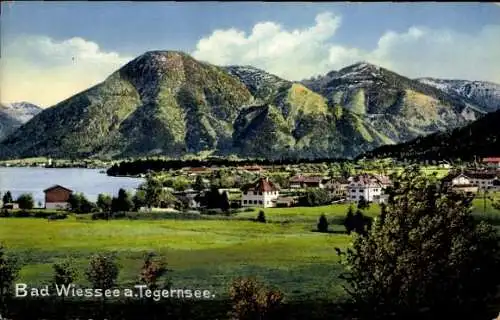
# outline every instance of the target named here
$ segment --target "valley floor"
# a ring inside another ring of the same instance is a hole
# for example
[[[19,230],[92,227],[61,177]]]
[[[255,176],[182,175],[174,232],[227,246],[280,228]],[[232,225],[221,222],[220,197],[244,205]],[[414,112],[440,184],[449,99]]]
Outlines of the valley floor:
[[[144,253],[154,251],[166,257],[172,271],[170,275],[174,287],[212,290],[217,297],[226,298],[230,281],[238,276],[255,276],[280,289],[291,299],[318,299],[337,300],[346,297],[338,276],[341,270],[335,251],[335,247],[346,248],[352,237],[344,233],[341,222],[349,205],[340,204],[320,207],[300,208],[264,208],[268,223],[265,224],[241,219],[256,217],[258,210],[241,213],[232,220],[126,220],[94,221],[72,217],[65,220],[49,221],[37,218],[0,218],[0,240],[23,264],[18,281],[34,286],[50,283],[53,276],[52,264],[62,258],[73,257],[81,274],[77,283],[87,287],[83,274],[91,255],[100,252],[115,252],[120,266],[119,285],[124,287],[136,285]],[[323,213],[329,218],[331,233],[325,234],[315,232],[318,216]],[[493,221],[499,221],[500,213],[487,205],[487,216]],[[378,205],[372,205],[365,214],[373,216],[379,212]],[[475,207],[483,209],[480,200],[476,200]]]

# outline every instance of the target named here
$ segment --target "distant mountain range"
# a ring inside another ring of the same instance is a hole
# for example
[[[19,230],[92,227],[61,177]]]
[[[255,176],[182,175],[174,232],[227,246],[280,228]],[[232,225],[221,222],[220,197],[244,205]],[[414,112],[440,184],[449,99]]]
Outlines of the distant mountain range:
[[[33,104],[26,102],[15,102],[17,103],[0,104],[0,141],[2,140],[12,133],[22,125],[30,120],[34,116],[43,110],[42,108]]]
[[[172,51],[152,51],[139,56],[111,75],[103,82],[39,113],[0,144],[0,157],[5,158],[40,156],[65,157],[111,157],[118,158],[160,154],[172,157],[193,154],[251,157],[278,159],[282,157],[297,158],[353,157],[386,144],[395,144],[433,133],[462,127],[498,108],[498,85],[474,81],[470,90],[467,82],[456,83],[451,80],[419,79],[413,80],[385,69],[365,63],[358,63],[322,76],[300,82],[291,82],[250,66],[233,66],[221,67],[198,61],[184,53]]]

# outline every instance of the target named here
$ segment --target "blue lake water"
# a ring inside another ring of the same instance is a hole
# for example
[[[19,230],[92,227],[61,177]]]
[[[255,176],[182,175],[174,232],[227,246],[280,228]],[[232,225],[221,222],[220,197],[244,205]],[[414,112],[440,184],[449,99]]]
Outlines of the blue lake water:
[[[140,178],[116,177],[107,176],[105,173],[101,173],[102,169],[64,168],[13,167],[0,167],[0,191],[2,195],[7,191],[11,192],[14,199],[23,193],[31,193],[35,200],[35,207],[39,204],[44,205],[44,190],[56,184],[63,186],[77,192],[82,192],[90,201],[96,201],[98,194],[103,193],[107,193],[115,196],[120,188],[133,192],[145,180]]]

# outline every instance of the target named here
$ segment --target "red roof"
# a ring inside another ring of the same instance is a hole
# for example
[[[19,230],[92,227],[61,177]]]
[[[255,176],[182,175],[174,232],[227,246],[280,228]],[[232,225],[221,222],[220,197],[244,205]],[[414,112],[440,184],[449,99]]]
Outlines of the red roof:
[[[483,162],[494,163],[500,163],[500,157],[488,157],[483,159]]]
[[[59,185],[55,185],[53,186],[48,188],[42,191],[45,193],[46,193],[54,189],[61,188],[59,189],[63,189],[69,192],[73,192],[73,191],[69,189]]]
[[[263,192],[278,191],[279,189],[274,183],[268,180],[268,178],[259,178],[257,181],[251,184],[247,185],[242,188],[243,191],[252,191]]]

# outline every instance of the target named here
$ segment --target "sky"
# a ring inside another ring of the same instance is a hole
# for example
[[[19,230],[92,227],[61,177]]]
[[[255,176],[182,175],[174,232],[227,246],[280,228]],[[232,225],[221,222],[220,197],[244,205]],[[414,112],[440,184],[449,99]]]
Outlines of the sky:
[[[132,59],[149,50],[180,50],[189,53],[196,59],[218,65],[252,65],[289,80],[297,81],[340,69],[356,62],[364,61],[385,67],[410,78],[427,77],[489,81],[500,83],[500,3],[355,3],[314,3],[186,2],[43,2],[1,2],[0,99],[2,103],[25,101],[48,107],[103,81],[112,73]]]

